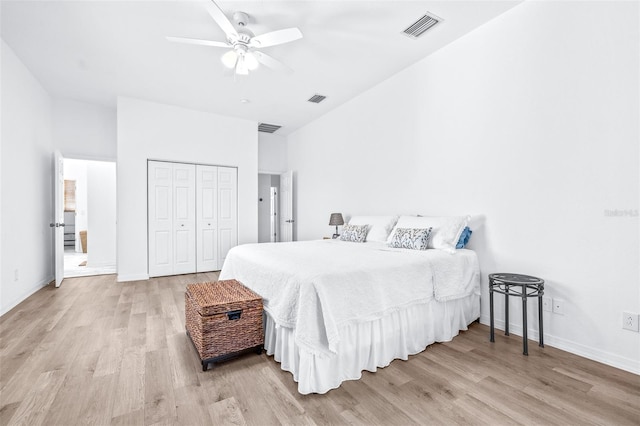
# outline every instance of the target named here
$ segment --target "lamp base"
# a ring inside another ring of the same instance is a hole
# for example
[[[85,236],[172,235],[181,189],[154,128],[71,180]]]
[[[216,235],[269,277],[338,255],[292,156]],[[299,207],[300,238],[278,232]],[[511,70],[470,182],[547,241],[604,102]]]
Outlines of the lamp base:
[[[336,239],[339,238],[340,235],[336,233],[337,234],[333,234],[332,237],[332,239]]]

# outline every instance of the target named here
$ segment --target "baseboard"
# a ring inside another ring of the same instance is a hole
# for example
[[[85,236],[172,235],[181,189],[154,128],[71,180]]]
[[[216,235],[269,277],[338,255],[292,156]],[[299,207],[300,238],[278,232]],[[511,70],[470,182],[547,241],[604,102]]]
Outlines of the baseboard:
[[[634,359],[622,357],[618,355],[591,347],[566,339],[545,333],[544,336],[544,344],[559,349],[569,352],[576,355],[636,374],[640,376],[640,362]],[[511,334],[522,336],[522,325],[509,324],[509,330]],[[538,340],[539,334],[537,329],[528,329],[528,337],[532,340]],[[495,328],[499,330],[504,330],[504,321],[494,317]],[[482,315],[480,319],[481,323],[488,326],[490,325],[490,320],[489,316]]]
[[[116,281],[119,282],[137,281],[144,280],[148,280],[149,278],[148,274],[132,274],[128,275],[118,274],[117,277]]]
[[[114,262],[92,262],[89,264],[88,262],[86,266],[89,268],[105,268],[107,267],[116,269],[116,263]]]
[[[49,277],[42,280],[34,286],[28,289],[22,293],[16,298],[11,301],[8,305],[2,307],[0,312],[0,316],[4,315],[30,296],[53,281],[56,278],[52,277]]]

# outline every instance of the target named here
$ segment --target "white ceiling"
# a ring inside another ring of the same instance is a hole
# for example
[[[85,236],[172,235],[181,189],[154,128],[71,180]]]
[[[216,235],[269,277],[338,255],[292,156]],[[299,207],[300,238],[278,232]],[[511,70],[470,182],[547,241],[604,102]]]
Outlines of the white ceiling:
[[[1,1],[1,36],[53,97],[67,98],[114,107],[119,95],[128,96],[284,126],[276,134],[286,135],[518,4],[522,0],[470,1],[217,1],[228,16],[239,10],[249,13],[253,22],[247,27],[257,35],[274,30],[297,26],[304,35],[303,39],[287,44],[262,49],[295,70],[293,74],[281,73],[262,67],[245,77],[236,77],[219,62],[224,49],[167,42],[166,35],[224,41],[224,34],[205,10],[203,1],[113,1]],[[416,41],[400,33],[426,12],[431,12],[444,20]],[[328,97],[322,104],[308,103],[307,99],[317,93]]]

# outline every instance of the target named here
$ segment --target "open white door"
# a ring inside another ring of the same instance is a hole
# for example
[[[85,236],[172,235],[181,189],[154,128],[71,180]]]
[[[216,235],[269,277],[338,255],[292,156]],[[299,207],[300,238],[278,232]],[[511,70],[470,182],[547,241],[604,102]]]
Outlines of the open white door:
[[[280,175],[280,237],[279,241],[284,242],[289,242],[293,241],[293,225],[294,221],[293,214],[293,171],[289,171],[281,174]]]
[[[54,251],[55,287],[59,287],[64,279],[64,189],[64,156],[57,150],[54,154],[54,222],[50,224],[54,231]]]

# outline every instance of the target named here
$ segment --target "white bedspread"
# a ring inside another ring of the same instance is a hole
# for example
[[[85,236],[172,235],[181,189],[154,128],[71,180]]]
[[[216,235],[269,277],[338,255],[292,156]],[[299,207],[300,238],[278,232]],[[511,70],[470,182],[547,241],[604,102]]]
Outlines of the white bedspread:
[[[301,242],[252,244],[237,246],[228,253],[219,279],[236,279],[263,296],[265,309],[279,327],[294,328],[296,344],[318,356],[335,353],[340,339],[339,328],[348,324],[378,319],[392,312],[433,298],[443,301],[465,297],[473,293],[479,294],[479,268],[476,253],[469,250],[458,250],[454,255],[438,250],[419,251],[389,248],[382,243],[353,243],[331,240]]]

